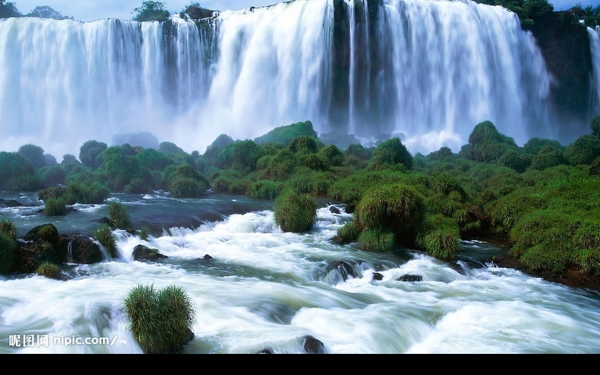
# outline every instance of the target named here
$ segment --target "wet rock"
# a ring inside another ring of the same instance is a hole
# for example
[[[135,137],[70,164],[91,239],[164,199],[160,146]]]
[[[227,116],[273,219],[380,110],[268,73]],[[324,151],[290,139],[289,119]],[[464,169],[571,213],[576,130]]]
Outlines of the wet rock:
[[[423,280],[422,276],[418,275],[409,274],[405,274],[398,278],[397,281],[408,282],[419,282]]]
[[[59,261],[65,263],[92,264],[102,262],[105,258],[99,245],[90,237],[82,235],[61,235],[58,243],[55,247],[58,258]]]
[[[311,336],[305,336],[303,346],[307,354],[325,354],[325,348],[323,343],[319,340]]]
[[[146,246],[139,244],[134,249],[132,254],[133,260],[138,261],[144,260],[151,261],[168,258],[168,256],[161,254],[158,249],[150,248]]]
[[[383,275],[382,274],[378,272],[374,272],[373,275],[373,280],[375,280],[379,281],[383,279]]]

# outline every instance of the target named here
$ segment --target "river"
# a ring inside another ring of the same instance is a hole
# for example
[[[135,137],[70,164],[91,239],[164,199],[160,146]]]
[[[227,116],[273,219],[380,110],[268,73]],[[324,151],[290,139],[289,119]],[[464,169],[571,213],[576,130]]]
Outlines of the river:
[[[0,277],[0,353],[143,353],[128,329],[123,301],[129,291],[140,284],[161,288],[171,285],[182,287],[191,299],[196,316],[192,329],[195,337],[183,350],[190,354],[247,354],[268,350],[274,353],[305,353],[304,338],[311,335],[322,343],[326,354],[452,353],[600,353],[600,293],[556,284],[526,275],[516,270],[496,267],[490,260],[493,256],[507,253],[505,249],[484,242],[463,241],[463,252],[452,262],[443,262],[416,250],[399,248],[388,254],[364,252],[355,244],[340,246],[329,241],[340,227],[352,217],[341,204],[319,199],[318,219],[310,232],[305,234],[283,233],[273,220],[273,201],[255,200],[239,196],[211,195],[201,199],[175,199],[158,192],[150,195],[113,194],[109,200],[119,200],[126,206],[136,227],[148,226],[152,234],[146,242],[121,230],[114,231],[121,257],[90,265],[68,264],[61,266],[69,280],[61,281],[34,275]],[[33,194],[4,194],[0,197],[38,206],[0,209],[0,218],[13,219],[21,236],[38,224],[52,222],[61,233],[91,233],[99,224],[95,220],[108,215],[107,205],[75,205],[76,211],[59,218],[49,218],[38,212],[42,207]],[[133,248],[139,243],[156,249],[169,258],[153,263],[132,261]],[[403,275],[421,276],[421,281],[399,281]]]

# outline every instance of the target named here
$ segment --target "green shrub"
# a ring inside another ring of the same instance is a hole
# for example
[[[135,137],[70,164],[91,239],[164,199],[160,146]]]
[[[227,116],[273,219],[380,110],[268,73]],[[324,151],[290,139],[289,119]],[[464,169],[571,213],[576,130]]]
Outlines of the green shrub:
[[[40,276],[43,276],[49,278],[56,278],[60,273],[60,269],[58,265],[49,261],[45,261],[41,263],[40,263],[36,269],[35,273]]]
[[[17,243],[16,240],[6,233],[0,230],[0,275],[6,275],[13,271],[13,269],[16,258]]]
[[[49,198],[44,202],[45,204],[44,212],[46,216],[63,216],[67,214],[67,208],[64,199],[60,198]]]
[[[148,354],[166,354],[179,352],[185,344],[193,338],[191,326],[195,320],[195,314],[190,297],[178,286],[168,286],[161,290],[154,290],[153,285],[148,286],[138,285],[129,292],[124,302],[128,321],[128,327],[144,352]]]
[[[283,183],[267,180],[259,180],[259,181],[252,183],[249,187],[247,191],[247,195],[252,198],[265,199],[274,199],[278,196],[282,189]]]
[[[66,179],[67,175],[64,169],[58,165],[48,167],[44,167],[41,171],[41,177],[43,182],[48,185],[55,185],[64,184]]]
[[[150,233],[148,228],[146,226],[142,226],[144,227],[141,227],[138,233],[141,240],[147,241],[149,237]]]
[[[97,168],[101,163],[101,159],[97,157],[105,150],[108,148],[106,143],[93,140],[89,140],[83,144],[80,148],[79,159],[83,165],[93,170]]]
[[[304,194],[299,194],[291,190],[286,190],[276,199],[274,207],[274,218],[277,225],[279,225],[284,232],[294,232],[299,233],[309,231],[312,227],[316,219],[316,203],[310,195]]]
[[[296,158],[292,151],[288,149],[282,149],[270,160],[269,165],[267,169],[267,174],[269,178],[274,180],[281,181],[285,180],[290,177],[293,173],[296,166]]]
[[[433,257],[443,260],[452,260],[460,250],[460,233],[459,228],[455,220],[444,216],[440,214],[434,215],[427,215],[421,227],[417,236],[416,243],[418,247],[424,250]]]
[[[276,128],[270,131],[266,134],[260,137],[254,139],[254,142],[260,145],[266,143],[280,144],[286,147],[296,138],[300,136],[307,136],[318,137],[318,134],[314,131],[312,123],[309,120],[304,122],[300,122]]]
[[[111,201],[108,205],[108,210],[110,218],[112,222],[117,228],[122,229],[130,229],[134,227],[132,223],[128,212],[125,207],[121,202],[115,201]]]
[[[600,156],[600,137],[589,134],[580,137],[567,147],[564,152],[564,156],[568,163],[573,166],[581,164],[591,164],[595,158]]]
[[[170,183],[170,190],[173,196],[177,198],[197,198],[205,195],[210,186],[208,179],[193,167],[186,164],[177,167],[169,177]]]
[[[16,240],[17,236],[17,233],[16,226],[12,220],[6,219],[1,219],[0,222],[0,233],[3,233],[7,235],[11,238],[15,240]]]
[[[154,1],[143,1],[141,7],[134,8],[135,15],[132,19],[139,22],[152,21],[168,21],[170,14],[168,10],[167,11],[164,2]]]
[[[338,229],[336,236],[341,244],[345,244],[353,242],[358,240],[361,233],[360,228],[357,226],[355,220],[348,222]]]
[[[46,166],[46,160],[44,156],[44,149],[38,146],[32,144],[28,144],[20,147],[17,153],[29,161],[30,161],[32,165],[36,168],[41,168]]]
[[[344,159],[344,155],[340,149],[334,145],[329,145],[323,148],[317,153],[321,156],[324,157],[327,163],[331,166],[341,166]]]
[[[96,239],[109,253],[115,259],[118,255],[118,250],[116,244],[116,239],[108,225],[103,224],[94,231],[93,238]]]
[[[147,168],[152,171],[164,170],[167,167],[174,164],[176,162],[169,155],[151,148],[147,148],[135,156],[136,158],[142,166]]]
[[[365,193],[356,208],[356,219],[362,228],[379,227],[386,229],[390,229],[398,233],[410,231],[419,226],[424,216],[426,207],[423,196],[412,187],[401,184],[389,184],[375,187]]]
[[[529,168],[536,170],[542,170],[566,163],[562,149],[556,147],[551,145],[546,145],[533,157],[532,162]]]
[[[400,163],[404,165],[408,170],[412,169],[413,160],[412,156],[407,149],[402,143],[399,138],[396,137],[380,143],[374,150],[370,168],[373,169],[377,169],[377,166],[388,165],[392,165]]]
[[[386,230],[380,227],[373,227],[375,228],[370,228],[361,232],[359,236],[359,240],[362,245],[366,251],[381,252],[389,252],[394,249],[396,243],[395,239],[394,234],[391,230]]]

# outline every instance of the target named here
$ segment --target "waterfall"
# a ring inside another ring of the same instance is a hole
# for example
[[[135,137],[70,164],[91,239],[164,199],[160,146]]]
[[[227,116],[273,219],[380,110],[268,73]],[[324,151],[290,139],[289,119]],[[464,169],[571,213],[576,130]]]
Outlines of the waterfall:
[[[517,16],[501,7],[482,5],[467,1],[383,0],[375,6],[372,0],[344,0],[338,13],[333,0],[297,0],[251,10],[221,12],[215,20],[197,25],[176,17],[165,23],[109,19],[87,22],[17,17],[0,21],[0,150],[13,152],[26,143],[38,144],[60,161],[63,153],[78,155],[81,144],[92,139],[110,144],[114,134],[150,131],[162,141],[172,141],[187,151],[203,151],[220,134],[225,133],[236,139],[251,139],[281,125],[310,120],[319,134],[335,131],[367,139],[383,134],[399,134],[412,152],[431,152],[445,145],[458,152],[477,122],[492,120],[500,131],[522,144],[532,136],[553,137],[548,98],[551,79],[532,34],[522,31]],[[344,31],[344,40],[338,40],[337,29]]]
[[[593,70],[593,79],[591,87],[591,100],[592,118],[595,118],[596,116],[600,116],[600,26],[596,26],[595,29],[587,28],[590,39],[590,45],[592,58]]]

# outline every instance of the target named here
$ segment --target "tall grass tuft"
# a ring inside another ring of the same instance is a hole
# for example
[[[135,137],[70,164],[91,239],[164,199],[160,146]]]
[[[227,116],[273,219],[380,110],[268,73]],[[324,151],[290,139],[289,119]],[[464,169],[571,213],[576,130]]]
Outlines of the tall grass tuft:
[[[109,215],[113,223],[117,228],[122,229],[132,229],[133,225],[130,219],[129,213],[127,211],[124,205],[120,202],[115,201],[111,201],[108,206]]]
[[[286,190],[276,199],[274,209],[274,217],[275,221],[281,228],[285,232],[294,232],[299,233],[309,231],[312,227],[316,219],[316,203],[310,195],[306,194],[299,194],[290,189]]]
[[[193,338],[193,333],[190,328],[195,320],[195,313],[193,309],[191,300],[182,288],[172,285],[160,290],[155,290],[153,286],[138,285],[130,291],[125,300],[125,308],[129,321],[129,328],[138,342],[142,350],[148,354],[163,354],[179,352],[185,344]]]
[[[118,252],[116,244],[116,240],[111,230],[107,224],[103,224],[94,231],[93,238],[95,239],[110,253],[112,257],[118,257]]]
[[[60,273],[60,269],[58,265],[49,261],[45,261],[41,263],[40,263],[35,272],[36,272],[37,275],[42,276],[49,278],[56,278]]]
[[[63,216],[67,214],[67,209],[66,204],[64,199],[60,198],[48,198],[45,202],[44,212],[46,216]]]

